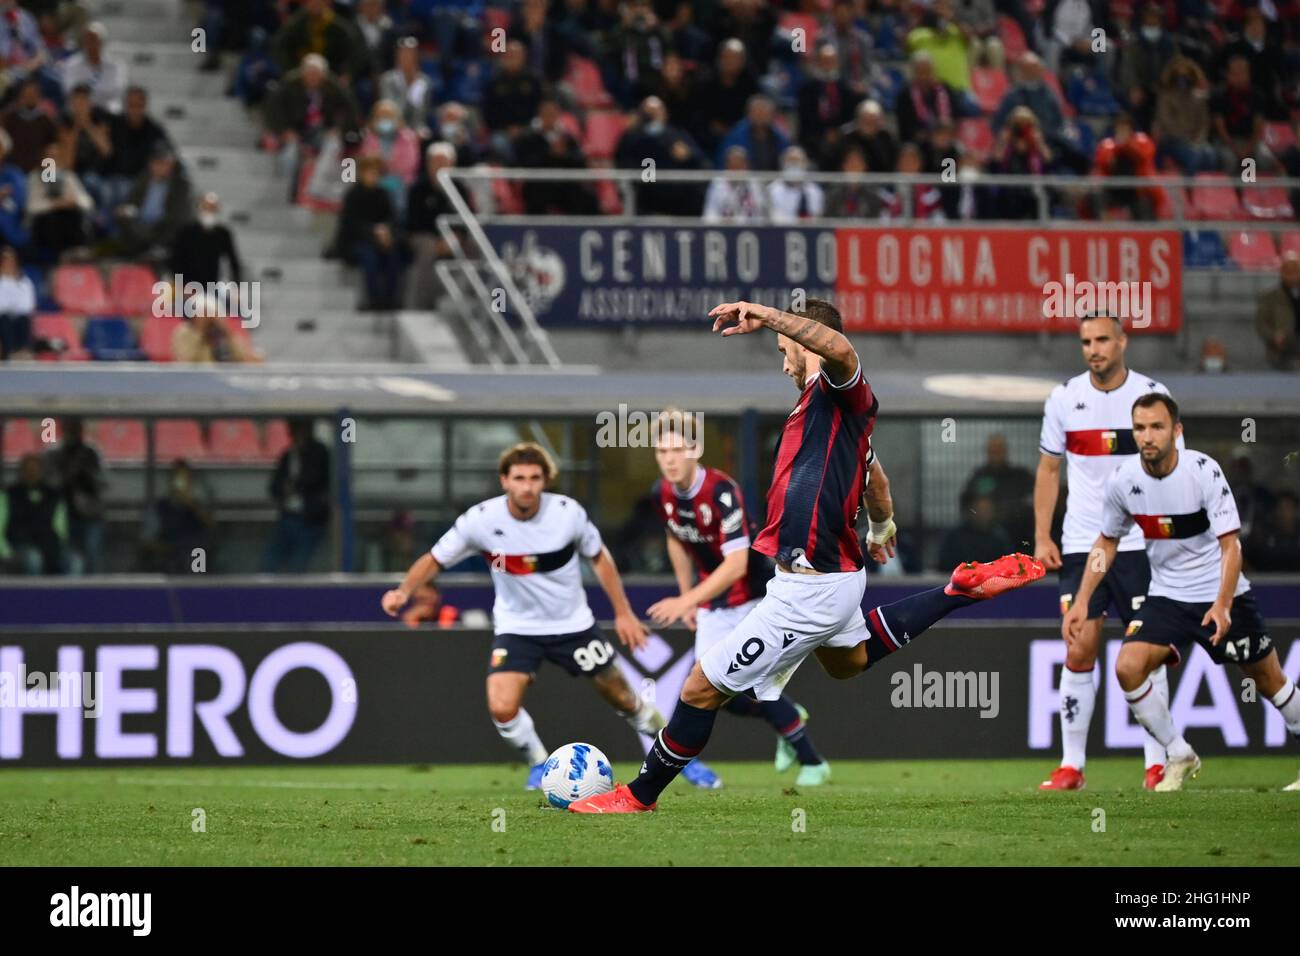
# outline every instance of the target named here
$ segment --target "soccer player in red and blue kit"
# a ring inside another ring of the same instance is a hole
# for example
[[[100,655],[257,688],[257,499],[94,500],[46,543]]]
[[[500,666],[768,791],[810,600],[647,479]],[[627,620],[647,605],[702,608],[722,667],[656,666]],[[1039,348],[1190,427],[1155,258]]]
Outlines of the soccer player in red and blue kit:
[[[692,668],[668,725],[658,735],[636,779],[609,792],[572,803],[568,809],[580,813],[635,813],[653,810],[662,791],[706,745],[719,709],[741,693],[763,701],[777,700],[796,668],[812,653],[834,679],[855,677],[955,610],[1042,578],[1045,568],[1027,554],[1010,554],[989,564],[968,562],[955,569],[948,584],[872,610],[864,619],[861,604],[865,588],[864,558],[854,523],[865,502],[870,523],[869,551],[878,562],[892,555],[895,532],[888,483],[879,461],[870,455],[870,440],[878,405],[851,344],[843,334],[840,314],[830,303],[810,298],[800,315],[746,302],[726,303],[713,308],[714,328],[725,336],[775,330],[784,370],[801,393],[785,424],[767,500],[767,522],[752,547],[775,560],[778,569],[763,598],[750,614]]]
[[[756,606],[771,575],[771,562],[750,547],[753,534],[739,485],[725,472],[698,463],[702,450],[696,420],[677,409],[665,409],[656,419],[653,437],[656,459],[661,475],[652,493],[659,518],[665,526],[667,549],[680,592],[678,596],[661,599],[646,612],[655,625],[666,626],[679,620],[695,630],[695,656],[698,661],[729,634]],[[830,781],[830,766],[817,752],[806,731],[807,711],[783,694],[777,700],[761,701],[738,694],[724,706],[731,714],[764,718],[779,735],[774,767],[779,774],[800,763],[796,786],[819,786]],[[709,772],[696,760],[683,773],[689,779]],[[722,782],[714,775],[714,786]]]

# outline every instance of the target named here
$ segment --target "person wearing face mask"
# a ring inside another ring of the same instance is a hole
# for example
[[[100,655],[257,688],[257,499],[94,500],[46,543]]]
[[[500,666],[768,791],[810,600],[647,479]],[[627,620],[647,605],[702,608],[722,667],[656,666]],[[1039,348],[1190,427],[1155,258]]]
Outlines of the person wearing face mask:
[[[202,196],[197,205],[197,218],[180,229],[172,246],[170,262],[173,273],[184,277],[184,282],[214,283],[222,280],[222,262],[227,264],[229,278],[235,282],[241,281],[242,266],[231,230],[221,222],[219,196],[212,191]]]
[[[29,173],[40,164],[48,146],[56,141],[59,135],[58,127],[42,100],[40,83],[34,79],[27,79],[21,84],[15,103],[6,109],[0,122],[12,141],[9,159],[25,173]]]
[[[772,222],[777,224],[797,222],[802,219],[822,217],[825,209],[825,195],[820,185],[807,179],[808,169],[808,159],[804,150],[796,145],[786,149],[782,155],[782,178],[768,183],[768,198]]]
[[[1173,38],[1164,27],[1164,9],[1158,5],[1152,4],[1144,7],[1137,35],[1121,49],[1117,83],[1138,130],[1148,130],[1156,109],[1156,92],[1160,81],[1169,63],[1179,54]]]
[[[406,191],[414,181],[420,169],[421,150],[419,136],[403,122],[401,112],[397,104],[389,100],[381,100],[375,104],[360,150],[360,156],[376,156],[384,160],[386,169],[382,184],[393,193],[396,208],[404,208]]]
[[[653,160],[655,169],[670,171],[707,169],[705,158],[690,134],[673,124],[664,102],[654,95],[642,101],[640,121],[622,135],[615,149],[615,166],[622,169],[642,169],[645,159]],[[639,182],[635,184],[637,213],[643,215],[696,216],[701,215],[707,187],[701,183]]]
[[[1194,175],[1198,172],[1214,170],[1218,164],[1217,152],[1209,141],[1211,122],[1208,100],[1208,83],[1199,65],[1189,58],[1177,57],[1168,64],[1163,72],[1156,100],[1152,136],[1158,147],[1157,166],[1170,156],[1184,175]]]

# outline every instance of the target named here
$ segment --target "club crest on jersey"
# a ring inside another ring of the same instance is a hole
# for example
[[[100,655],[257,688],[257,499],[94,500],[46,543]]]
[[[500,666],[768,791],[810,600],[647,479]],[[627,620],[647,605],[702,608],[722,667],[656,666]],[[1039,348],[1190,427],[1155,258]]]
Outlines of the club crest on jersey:
[[[1118,434],[1114,431],[1103,431],[1101,434],[1101,442],[1107,453],[1115,453],[1118,448]]]
[[[491,666],[494,668],[500,667],[505,660],[508,654],[508,650],[504,648],[497,648],[492,651],[491,660]]]
[[[1136,634],[1142,626],[1143,622],[1140,620],[1132,620],[1128,626],[1125,633],[1125,637],[1130,637]]]
[[[1069,611],[1072,604],[1073,594],[1065,594],[1060,596],[1060,612],[1062,616],[1065,616]]]
[[[1167,516],[1160,516],[1157,521],[1160,537],[1169,538],[1174,536],[1174,518]]]

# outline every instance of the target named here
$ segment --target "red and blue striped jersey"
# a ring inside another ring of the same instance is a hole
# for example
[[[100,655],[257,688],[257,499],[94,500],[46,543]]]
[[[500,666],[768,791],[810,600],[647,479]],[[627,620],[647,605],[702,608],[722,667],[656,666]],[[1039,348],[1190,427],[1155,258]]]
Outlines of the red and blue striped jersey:
[[[778,446],[772,483],[767,496],[767,523],[756,540],[753,548],[783,564],[796,564],[801,557],[816,570],[830,573],[856,571],[865,566],[861,545],[855,527],[872,455],[870,438],[879,405],[859,366],[852,379],[843,386],[834,386],[823,371],[806,385],[793,412],[788,417]]]
[[[712,609],[737,606],[763,596],[771,566],[760,556],[750,550],[752,531],[739,487],[731,477],[721,470],[700,465],[690,488],[684,491],[662,478],[657,481],[653,492],[658,506],[657,512],[667,531],[683,544],[690,555],[701,580],[708,577],[722,562],[725,556],[736,550],[744,549],[749,552],[747,574],[732,584],[728,590],[701,606]]]

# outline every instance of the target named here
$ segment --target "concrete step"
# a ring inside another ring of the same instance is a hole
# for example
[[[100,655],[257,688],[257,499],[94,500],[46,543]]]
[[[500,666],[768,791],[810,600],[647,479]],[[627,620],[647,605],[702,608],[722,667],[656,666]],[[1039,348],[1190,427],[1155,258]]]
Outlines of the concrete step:
[[[189,23],[193,20],[197,12],[197,7],[175,0],[101,0],[89,5],[93,17],[107,23],[119,20],[153,20]]]
[[[190,98],[167,89],[151,90],[150,112],[171,131],[173,124],[183,126],[187,123],[208,123],[237,128],[244,131],[246,135],[255,131],[256,126],[239,100],[223,97],[205,97],[201,99]],[[244,146],[246,141],[240,141],[229,145]]]
[[[261,151],[252,145],[233,144],[222,146],[205,146],[181,144],[179,148],[181,155],[193,174],[202,175],[210,174],[234,178],[241,177],[252,180],[273,178],[276,171],[276,160],[275,155]]]
[[[345,268],[341,262],[322,259],[318,255],[314,257],[283,257],[272,261],[268,260],[261,263],[259,269],[274,268],[281,274],[278,278],[262,276],[268,288],[295,289],[299,287],[323,287],[328,286],[355,287],[357,271]]]
[[[223,98],[228,82],[223,73],[200,73],[197,65],[203,61],[202,54],[192,54],[190,65],[183,67],[174,67],[151,65],[128,64],[128,73],[131,83],[141,85],[150,91],[165,91],[170,96],[188,96],[196,99],[209,98],[215,99]]]
[[[268,206],[289,208],[286,182],[267,175],[261,176],[244,175],[190,165],[189,172],[196,189],[201,192],[212,191],[218,192],[226,209],[259,207]]]
[[[123,38],[112,40],[112,53],[125,61],[133,78],[137,69],[162,69],[180,72],[197,70],[203,54],[193,52],[189,43],[139,42]],[[217,78],[223,74],[210,74]]]
[[[191,32],[195,26],[195,21],[188,17],[178,17],[174,4],[170,12],[156,17],[145,16],[143,11],[135,7],[136,0],[128,0],[131,16],[101,16],[96,18],[107,27],[110,54],[117,38],[129,39],[134,43],[161,43],[169,45],[180,43],[188,44],[191,40]]]
[[[285,260],[298,260],[319,257],[323,242],[314,233],[285,231],[280,233],[259,231],[236,226],[236,241],[241,256],[266,265],[277,264]]]

